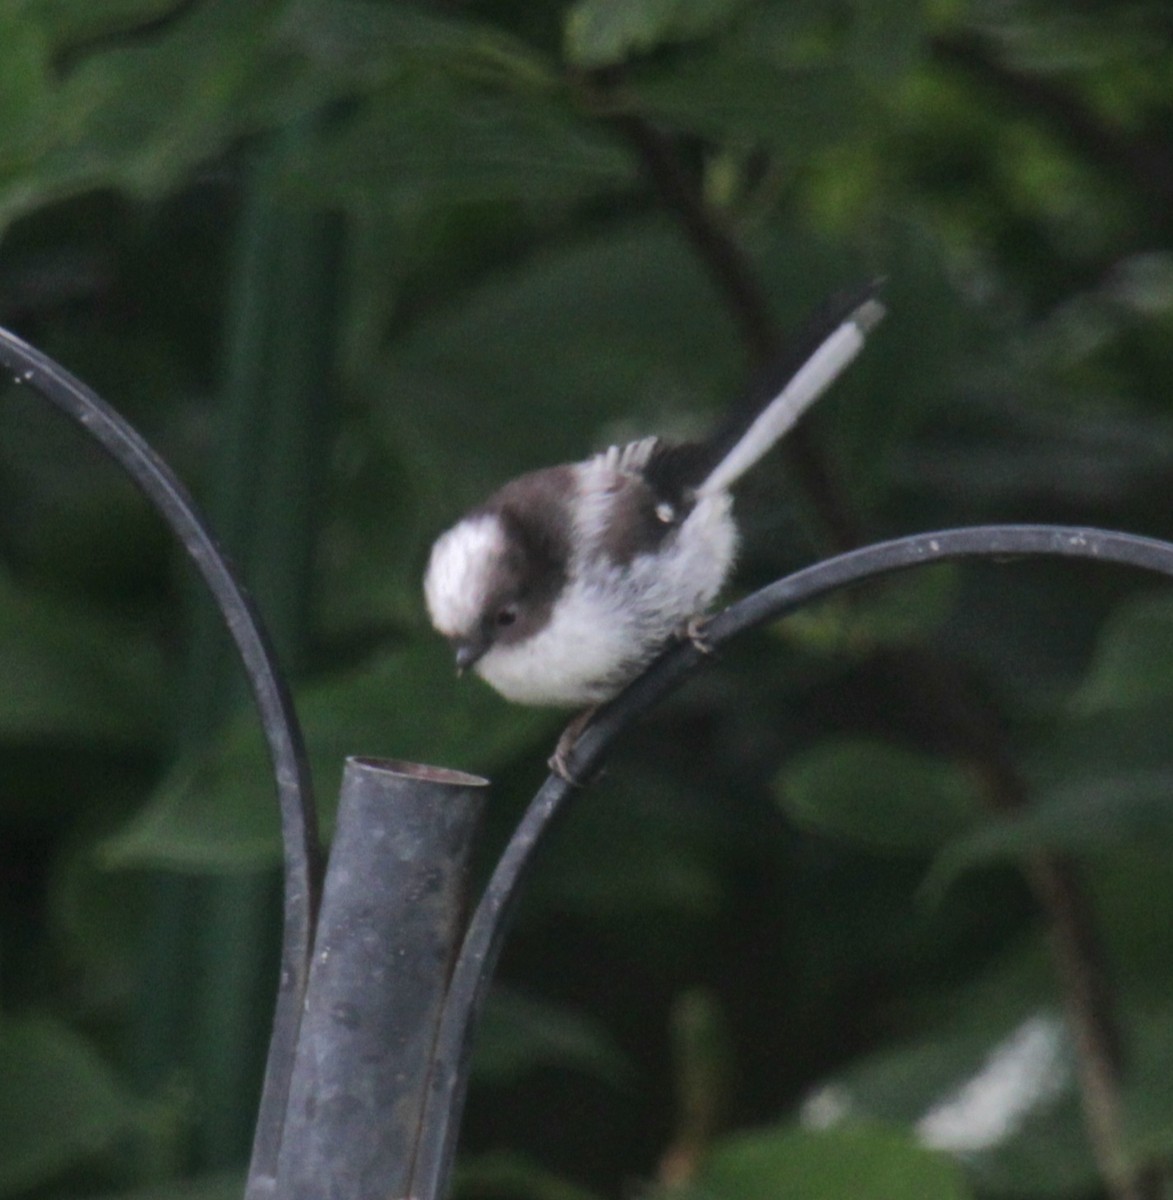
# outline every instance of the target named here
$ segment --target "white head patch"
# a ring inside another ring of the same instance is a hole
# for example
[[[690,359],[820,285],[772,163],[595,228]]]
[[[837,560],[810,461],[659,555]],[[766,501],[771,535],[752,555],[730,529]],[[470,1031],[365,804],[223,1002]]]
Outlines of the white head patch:
[[[466,518],[442,535],[433,546],[424,581],[425,599],[433,625],[444,636],[457,637],[469,635],[482,617],[494,568],[505,550],[505,532],[499,517],[492,513],[483,513]]]

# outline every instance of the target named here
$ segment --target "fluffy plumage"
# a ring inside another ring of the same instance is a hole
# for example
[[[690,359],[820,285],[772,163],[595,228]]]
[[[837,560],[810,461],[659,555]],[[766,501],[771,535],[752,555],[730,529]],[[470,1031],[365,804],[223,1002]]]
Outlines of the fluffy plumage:
[[[784,387],[768,401],[743,407],[707,442],[674,446],[653,437],[607,450],[583,462],[535,471],[512,481],[436,540],[425,576],[424,592],[433,625],[454,644],[458,667],[472,667],[505,697],[519,703],[572,707],[596,704],[613,696],[655,656],[666,642],[712,603],[732,568],[738,543],[729,488],[769,450],[857,355],[884,311],[871,288],[839,299],[816,319],[784,368]]]

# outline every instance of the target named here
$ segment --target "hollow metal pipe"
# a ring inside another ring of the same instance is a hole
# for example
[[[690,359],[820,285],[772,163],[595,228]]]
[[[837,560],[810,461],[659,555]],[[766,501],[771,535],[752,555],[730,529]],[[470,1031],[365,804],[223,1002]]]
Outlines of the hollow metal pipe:
[[[464,773],[396,761],[353,758],[346,763],[335,835],[329,858],[278,1163],[275,1192],[284,1200],[382,1200],[407,1194],[443,999],[465,924],[468,866],[487,781]]]

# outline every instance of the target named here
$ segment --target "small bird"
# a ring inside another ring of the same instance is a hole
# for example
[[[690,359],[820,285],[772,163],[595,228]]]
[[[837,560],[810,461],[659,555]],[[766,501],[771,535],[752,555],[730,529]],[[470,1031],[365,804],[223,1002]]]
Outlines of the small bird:
[[[674,636],[687,635],[704,648],[698,622],[723,586],[733,566],[738,541],[729,488],[757,463],[854,359],[885,311],[875,283],[834,298],[816,317],[773,375],[785,383],[769,400],[747,403],[706,441],[673,445],[653,436],[608,449],[584,461],[531,471],[507,483],[438,538],[432,549],[423,584],[431,624],[453,645],[458,671],[472,669],[509,701],[540,706],[589,708],[569,726],[550,765],[568,779],[566,754],[591,714],[641,672]]]

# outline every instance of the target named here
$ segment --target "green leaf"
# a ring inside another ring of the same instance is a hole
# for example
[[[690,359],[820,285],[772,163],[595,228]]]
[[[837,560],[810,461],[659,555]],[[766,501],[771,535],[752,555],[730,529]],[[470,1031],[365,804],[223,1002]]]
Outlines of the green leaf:
[[[0,1128],[0,1197],[16,1196],[45,1183],[111,1149],[114,1143],[141,1128],[140,1109],[88,1043],[60,1023],[44,1018],[0,1022]]]
[[[728,24],[746,4],[747,0],[592,0],[578,0],[567,13],[564,44],[566,57],[574,65],[589,69],[615,65],[635,55],[647,52],[666,42],[684,41],[704,36]]]
[[[1059,786],[1040,793],[1024,812],[996,821],[946,846],[934,863],[925,885],[932,894],[943,890],[965,872],[1000,861],[1017,861],[1045,851],[1083,856],[1103,855],[1153,839],[1169,840],[1173,835],[1173,767],[1166,770],[1123,770]]]
[[[396,79],[407,67],[425,67],[430,73],[502,82],[550,83],[554,78],[553,68],[536,50],[492,25],[466,16],[452,17],[422,7],[369,2],[365,0],[300,0],[291,4],[280,23],[281,41],[306,53],[331,80],[343,80],[366,87]]]
[[[1096,780],[1110,781],[1118,777],[1153,775],[1173,771],[1173,744],[1169,737],[1169,716],[1165,703],[1156,703],[1145,706],[1102,710],[1092,714],[1060,713],[1060,718],[1032,748],[1025,765],[1033,790],[1042,794]]]
[[[712,299],[702,272],[674,231],[658,223],[635,222],[603,235],[552,248],[463,294],[457,304],[414,326],[389,352],[382,387],[395,402],[384,409],[391,442],[412,446],[445,482],[432,507],[453,519],[512,474],[560,460],[570,461],[622,437],[671,432],[665,417],[726,400],[741,387],[740,355],[730,328],[713,318]]]
[[[752,54],[728,52],[703,55],[668,71],[647,72],[632,81],[623,94],[633,99],[635,108],[678,129],[687,130],[720,141],[747,141],[768,147],[784,164],[797,166],[828,145],[845,138],[868,112],[865,94],[840,64],[830,67],[785,67]]]
[[[183,0],[104,0],[99,6],[83,0],[25,0],[23,18],[25,22],[35,22],[55,46],[108,38],[140,26],[150,26],[182,6]]]
[[[490,997],[476,1044],[474,1068],[478,1082],[508,1086],[535,1070],[552,1067],[581,1072],[617,1088],[631,1082],[632,1065],[599,1022],[563,1006],[544,1001],[505,987],[495,987]]]
[[[244,5],[212,0],[202,5],[188,6],[155,37],[117,41],[83,58],[54,89],[44,105],[34,154],[13,163],[0,150],[0,221],[61,197],[99,187],[115,187],[138,194],[159,195],[242,135],[280,118],[283,122],[330,98],[309,72],[307,63],[284,52],[273,35],[281,6],[274,1]]]
[[[1173,1014],[1170,1010],[1170,996],[1173,992],[1173,968],[1168,951],[1168,931],[1173,925],[1173,878],[1167,842],[1150,839],[1106,859],[1095,860],[1081,869],[1099,937],[1109,953],[1113,1004],[1121,1028],[1127,1031],[1128,1057],[1123,1083],[1125,1149],[1139,1162],[1163,1161],[1173,1143]]]
[[[858,0],[852,6],[852,19],[846,48],[851,65],[861,73],[865,73],[881,87],[890,89],[902,87],[916,65],[919,56],[925,52],[928,31],[926,5],[916,3],[893,5],[881,0]],[[764,8],[767,21],[773,14],[770,8]]]
[[[0,656],[5,682],[0,691],[0,737],[10,740],[81,739],[93,743],[140,744],[158,736],[163,672],[162,656],[146,634],[128,622],[98,616],[88,608],[65,602],[53,594],[22,589],[0,574]]]
[[[0,12],[0,43],[4,48],[4,69],[0,74],[0,156],[0,180],[8,173],[18,171],[35,152],[38,139],[42,136],[45,111],[50,101],[50,85],[47,41],[36,24],[26,15],[9,9]]]
[[[1081,695],[1098,697],[1079,704],[1041,738],[1026,761],[1026,775],[1030,785],[1030,803],[1020,812],[984,822],[943,847],[925,883],[930,892],[939,893],[967,871],[997,862],[1018,861],[1040,852],[1060,852],[1098,861],[1150,843],[1166,844],[1173,834],[1173,745],[1170,741],[1168,705],[1151,694],[1146,703],[1129,704],[1129,681],[1148,676],[1140,643],[1153,647],[1161,638],[1150,636],[1153,607],[1144,600],[1128,606],[1141,620],[1124,619],[1123,629],[1144,628],[1138,642],[1125,648],[1128,636],[1109,638]],[[1156,611],[1161,627],[1167,611],[1158,603]],[[1143,693],[1146,685],[1137,683],[1137,693]]]
[[[830,738],[788,763],[776,786],[783,809],[797,824],[829,835],[856,840],[879,848],[919,853],[933,849],[958,832],[971,827],[983,811],[976,781],[956,762],[868,739]]]
[[[208,1176],[193,1180],[174,1180],[162,1185],[87,1197],[86,1200],[239,1200],[244,1192],[245,1178],[236,1172]]]
[[[1081,870],[1100,937],[1110,953],[1113,985],[1130,1001],[1130,1007],[1149,1013],[1166,1008],[1173,993],[1173,963],[1168,952],[1168,930],[1173,927],[1173,877],[1167,840],[1149,839],[1125,848],[1107,858],[1099,858],[1083,865]],[[1161,1096],[1173,1089],[1173,1072],[1166,1073]],[[1140,1067],[1142,1058],[1130,1056],[1130,1066]],[[1168,1116],[1173,1118],[1173,1103],[1163,1109]],[[1155,1060],[1169,1062],[1168,1055],[1158,1055]]]
[[[505,763],[548,730],[552,739],[558,715],[508,706],[478,680],[457,681],[446,647],[431,637],[417,647],[381,658],[356,671],[297,690],[297,703],[321,806],[328,813],[333,810],[345,758],[350,755],[398,758],[485,772]],[[268,759],[251,711],[236,717],[205,761],[180,768],[125,827],[101,846],[105,863],[111,867],[146,866],[205,871],[250,869],[280,861],[280,847],[274,784]]]
[[[1135,1162],[1148,1163],[1167,1160],[1173,1148],[1173,1013],[1166,993],[1153,1006],[1136,1015],[1130,1024],[1135,1057],[1131,1058],[1124,1092],[1126,1148]]]
[[[461,1157],[456,1166],[454,1188],[455,1197],[509,1196],[522,1200],[601,1200],[601,1196],[551,1171],[525,1155],[509,1151],[494,1151],[488,1153]]]
[[[793,1196],[808,1200],[892,1200],[897,1197],[963,1200],[970,1195],[959,1168],[946,1157],[916,1144],[907,1134],[875,1126],[815,1131],[790,1128],[754,1132],[722,1139],[703,1164],[695,1179],[681,1187],[656,1193],[664,1200],[757,1200],[771,1196]]]
[[[389,444],[409,447],[414,479],[435,517],[433,534],[514,474],[558,461],[572,461],[613,442],[654,433],[677,439],[701,433],[746,391],[746,367],[734,327],[714,309],[711,284],[676,231],[659,220],[638,219],[556,245],[483,280],[453,303],[411,326],[388,350],[378,386],[391,401],[381,409]],[[783,235],[759,237],[753,246],[763,268],[776,271],[778,306],[788,327],[795,327],[854,267],[815,238]]]
[[[1100,636],[1092,665],[1074,700],[1075,711],[1084,716],[1116,710],[1138,709],[1173,698],[1173,593],[1162,591],[1122,602],[1113,612]]]
[[[571,199],[630,186],[634,178],[633,162],[627,150],[597,125],[585,120],[555,97],[471,89],[430,75],[414,78],[388,95],[386,101],[351,120],[323,130],[316,148],[310,148],[291,177],[300,190],[347,204],[363,212],[388,205],[454,205],[498,199],[534,204],[544,200]]]
[[[1161,251],[1148,251],[1131,255],[1114,267],[1110,287],[1110,294],[1113,301],[1139,315],[1159,318],[1173,311],[1173,254]]]
[[[84,135],[95,164],[113,166],[122,185],[147,194],[158,193],[242,131],[266,84],[277,84],[275,62],[256,48],[267,49],[267,35],[275,5],[270,2],[242,7],[214,0],[185,12],[165,38],[140,45],[131,42],[86,60],[70,79],[62,98],[76,113],[85,112]],[[59,154],[63,165],[72,159],[84,171],[89,156]]]
[[[1109,22],[1098,19],[1095,8],[1085,11],[1065,6],[1025,6],[1008,8],[991,28],[998,41],[999,56],[1009,68],[1031,75],[1057,74],[1065,77],[1079,70],[1087,71],[1113,64],[1132,66],[1147,59],[1154,51],[1156,8],[1145,11],[1146,5],[1120,5]]]

